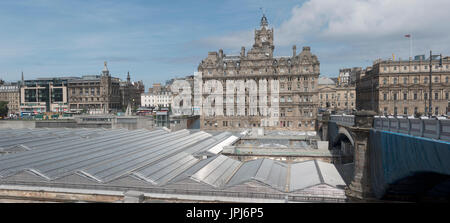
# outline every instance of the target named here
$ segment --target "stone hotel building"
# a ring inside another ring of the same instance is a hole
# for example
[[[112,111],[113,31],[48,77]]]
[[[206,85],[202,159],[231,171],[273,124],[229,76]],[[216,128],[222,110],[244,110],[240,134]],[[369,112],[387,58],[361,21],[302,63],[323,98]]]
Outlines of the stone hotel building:
[[[87,75],[80,78],[74,78],[69,81],[68,88],[70,111],[75,112],[79,112],[83,110],[100,113],[108,113],[111,111],[117,111],[122,109],[120,89],[120,79],[111,76],[107,67],[106,61],[104,64],[104,68],[101,75]]]
[[[429,81],[429,58],[426,60],[424,54],[407,61],[401,60],[397,61],[389,60],[379,60],[375,61],[372,67],[368,67],[357,79],[357,84],[356,89],[357,95],[356,102],[358,111],[362,109],[375,111],[381,115],[406,115],[410,116],[418,113],[423,114],[428,114],[429,86],[431,80],[432,88],[432,92],[431,96],[432,102],[431,112],[436,115],[443,115],[447,114],[450,90],[450,62],[449,57],[444,57],[442,67],[439,64],[439,59],[432,59],[432,77]]]
[[[217,52],[209,52],[208,57],[202,60],[197,70],[202,73],[203,81],[214,80],[219,80],[224,88],[222,92],[226,92],[226,80],[254,80],[258,85],[260,80],[267,80],[268,86],[270,86],[271,80],[279,81],[279,107],[278,120],[273,123],[269,123],[267,129],[288,130],[314,130],[314,127],[318,105],[317,96],[317,83],[320,72],[320,64],[317,56],[312,54],[309,47],[304,47],[301,53],[297,55],[296,46],[293,46],[292,56],[278,57],[274,57],[274,29],[268,27],[267,17],[263,16],[260,23],[260,28],[255,30],[254,43],[247,55],[243,46],[240,55],[225,55],[222,49]],[[245,116],[227,116],[226,110],[225,99],[223,105],[224,111],[223,115],[217,115],[209,116],[201,115],[201,122],[200,124],[202,129],[228,129],[245,128],[265,126],[260,123],[268,117],[262,115],[260,108],[258,110],[257,115],[250,116],[248,110],[249,106],[248,96],[246,96],[245,106],[246,104]],[[203,98],[206,98],[209,94],[203,93]],[[257,98],[259,103],[261,98]]]

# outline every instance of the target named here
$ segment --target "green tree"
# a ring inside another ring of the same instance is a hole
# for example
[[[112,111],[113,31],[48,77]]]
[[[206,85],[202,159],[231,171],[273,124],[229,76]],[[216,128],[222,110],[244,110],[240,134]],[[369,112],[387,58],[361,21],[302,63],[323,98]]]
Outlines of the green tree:
[[[0,117],[3,117],[8,115],[8,110],[9,110],[7,105],[8,103],[9,102],[1,101],[0,102]]]

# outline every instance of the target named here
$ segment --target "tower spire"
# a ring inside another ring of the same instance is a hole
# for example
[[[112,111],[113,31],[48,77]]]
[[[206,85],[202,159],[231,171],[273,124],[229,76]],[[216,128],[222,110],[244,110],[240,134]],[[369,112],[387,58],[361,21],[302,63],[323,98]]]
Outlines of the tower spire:
[[[108,62],[104,61],[104,68],[102,72],[104,76],[109,76],[109,71],[107,67],[107,63]]]
[[[260,7],[261,13],[262,11],[262,16],[260,26],[262,27],[266,27],[268,26],[268,22],[264,12],[262,7],[261,9]]]
[[[127,82],[130,83],[130,75],[128,70],[127,78]]]

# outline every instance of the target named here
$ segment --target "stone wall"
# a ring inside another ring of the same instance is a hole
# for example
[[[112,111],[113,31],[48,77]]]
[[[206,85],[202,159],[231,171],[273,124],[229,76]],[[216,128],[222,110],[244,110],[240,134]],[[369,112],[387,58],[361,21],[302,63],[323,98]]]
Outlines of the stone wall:
[[[10,128],[13,129],[32,128],[35,128],[35,121],[30,121],[12,120],[0,120],[0,129]]]

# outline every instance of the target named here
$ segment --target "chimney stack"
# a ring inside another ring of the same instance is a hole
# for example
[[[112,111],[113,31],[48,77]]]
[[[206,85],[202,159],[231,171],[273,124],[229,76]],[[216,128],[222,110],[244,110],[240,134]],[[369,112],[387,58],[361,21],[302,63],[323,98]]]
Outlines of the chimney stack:
[[[241,57],[245,57],[245,48],[243,45],[241,48]]]
[[[296,45],[293,45],[293,57],[297,56],[296,55]]]

